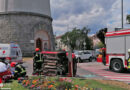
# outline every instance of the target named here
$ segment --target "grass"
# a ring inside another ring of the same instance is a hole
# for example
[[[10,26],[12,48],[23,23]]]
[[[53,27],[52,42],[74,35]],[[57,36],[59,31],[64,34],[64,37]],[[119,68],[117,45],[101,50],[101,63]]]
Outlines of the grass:
[[[119,85],[119,87],[111,85],[105,84],[103,84],[95,80],[89,79],[73,79],[74,83],[80,85],[81,86],[85,86],[87,84],[89,88],[102,88],[102,90],[128,90],[124,88],[121,88]]]
[[[72,78],[73,81],[75,85],[78,85],[82,87],[87,86],[89,87],[87,88],[102,88],[102,90],[128,90],[124,88],[121,88],[119,85],[119,87],[112,85],[106,84],[102,84],[102,83],[95,80],[89,79],[84,79],[76,78]],[[11,90],[29,90],[25,88],[20,84],[19,85],[15,79],[12,83],[6,83],[4,86],[4,88],[11,88]],[[52,80],[54,80],[54,78],[49,78]]]
[[[23,87],[23,86],[16,82],[18,81],[15,80],[12,82],[4,84],[4,87],[2,88],[11,88],[11,90],[29,90]],[[1,90],[1,89],[0,88],[0,90]]]

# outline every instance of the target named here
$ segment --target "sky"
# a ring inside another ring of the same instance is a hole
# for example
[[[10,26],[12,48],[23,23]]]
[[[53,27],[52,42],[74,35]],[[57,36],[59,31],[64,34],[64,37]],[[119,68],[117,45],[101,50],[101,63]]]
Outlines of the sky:
[[[68,31],[70,31],[75,27],[80,28],[87,27],[91,29],[91,32],[88,34],[94,34],[99,30],[106,27],[110,29],[113,28],[120,28],[121,26],[121,0],[50,0],[51,6],[51,13],[53,20],[53,28],[54,34],[59,35],[61,35]],[[130,24],[129,26],[126,22],[126,17],[129,13],[130,15],[130,0],[124,0],[124,27],[126,28],[130,28]]]

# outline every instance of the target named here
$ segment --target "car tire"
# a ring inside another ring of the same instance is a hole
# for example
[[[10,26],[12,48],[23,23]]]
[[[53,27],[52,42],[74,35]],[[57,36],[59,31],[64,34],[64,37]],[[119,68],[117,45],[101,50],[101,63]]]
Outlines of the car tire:
[[[116,59],[111,62],[111,66],[110,66],[112,71],[120,73],[120,72],[124,72],[122,71],[124,70],[122,61],[118,59]]]
[[[92,57],[90,57],[89,60],[89,62],[92,62]]]

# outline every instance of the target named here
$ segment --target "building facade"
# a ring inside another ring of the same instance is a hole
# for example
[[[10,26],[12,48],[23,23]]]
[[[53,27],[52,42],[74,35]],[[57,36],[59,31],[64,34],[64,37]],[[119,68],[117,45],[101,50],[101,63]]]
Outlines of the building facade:
[[[98,44],[101,42],[96,35],[93,35],[88,37],[92,40],[93,44],[93,48],[95,48],[93,49],[98,48]]]
[[[61,39],[62,35],[58,36],[57,36],[55,40],[56,40],[56,48],[54,49],[59,50],[63,50],[63,49],[67,51],[69,50],[68,46],[66,45],[62,42],[61,43]]]
[[[12,42],[17,43],[19,44],[23,53],[23,56],[32,56],[33,53],[36,47],[40,48],[40,50],[54,50],[54,38],[52,26],[52,21],[50,7],[50,0],[0,0],[0,43],[8,43]]]

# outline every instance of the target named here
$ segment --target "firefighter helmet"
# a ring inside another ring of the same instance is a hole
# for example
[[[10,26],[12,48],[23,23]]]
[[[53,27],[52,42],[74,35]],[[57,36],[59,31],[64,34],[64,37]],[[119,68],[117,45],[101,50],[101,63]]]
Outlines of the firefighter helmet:
[[[128,52],[130,52],[130,49],[128,49]]]
[[[11,67],[15,67],[16,63],[17,62],[11,62]]]
[[[40,51],[40,49],[38,48],[36,48],[35,51]]]

